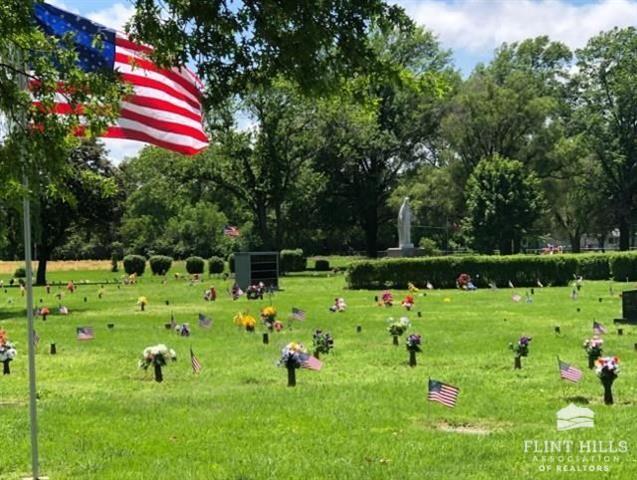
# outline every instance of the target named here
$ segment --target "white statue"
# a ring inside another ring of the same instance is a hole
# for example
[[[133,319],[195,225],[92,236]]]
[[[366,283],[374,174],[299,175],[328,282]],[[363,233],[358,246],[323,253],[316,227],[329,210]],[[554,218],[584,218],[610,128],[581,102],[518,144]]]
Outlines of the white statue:
[[[399,244],[399,248],[413,248],[413,244],[411,242],[411,211],[410,207],[408,203],[410,197],[405,197],[399,211],[398,216],[398,228]]]

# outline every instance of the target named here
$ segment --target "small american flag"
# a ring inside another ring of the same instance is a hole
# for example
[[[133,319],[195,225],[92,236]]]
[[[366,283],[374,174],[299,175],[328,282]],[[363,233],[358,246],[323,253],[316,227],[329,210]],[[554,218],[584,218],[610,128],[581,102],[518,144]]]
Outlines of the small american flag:
[[[593,332],[596,334],[603,334],[607,332],[607,330],[602,324],[595,321],[593,323]]]
[[[321,361],[314,357],[309,355],[304,355],[301,359],[301,367],[317,371],[320,371],[323,365]]]
[[[583,374],[580,370],[570,364],[566,363],[562,361],[558,358],[560,373],[561,378],[572,382],[577,383],[581,378]]]
[[[454,407],[456,403],[459,392],[458,388],[436,380],[429,379],[428,388],[428,400],[437,402],[449,407]]]
[[[175,329],[175,328],[177,324],[173,313],[171,311],[171,322],[170,320],[171,329]]]
[[[213,320],[201,313],[199,313],[198,318],[199,326],[203,328],[210,328],[212,324],[212,321]]]
[[[545,287],[544,286],[540,280],[538,278],[537,282],[537,286],[541,288]]]
[[[78,327],[77,326],[76,331],[77,340],[90,340],[94,339],[94,332],[92,327]]]
[[[426,286],[427,289],[429,290],[433,290],[434,288],[433,284],[431,282],[427,281]]]
[[[192,364],[193,373],[196,374],[200,372],[202,368],[202,366],[199,360],[195,355],[192,349],[193,348],[190,348],[191,366]]]
[[[232,226],[226,225],[223,230],[223,234],[228,237],[235,238],[240,236],[240,232],[238,228],[236,226]]]
[[[302,310],[297,308],[292,308],[292,317],[297,320],[302,321],[306,320],[306,315],[305,311]]]
[[[60,306],[59,309],[59,313],[62,315],[68,315],[69,311],[67,307],[65,306]]]
[[[509,280],[508,284],[509,288],[515,288],[513,282]]]

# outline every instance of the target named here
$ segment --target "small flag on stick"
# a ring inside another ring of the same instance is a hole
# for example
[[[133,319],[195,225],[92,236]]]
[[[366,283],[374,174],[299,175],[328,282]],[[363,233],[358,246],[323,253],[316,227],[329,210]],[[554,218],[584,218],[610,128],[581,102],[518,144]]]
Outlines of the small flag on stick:
[[[576,383],[582,378],[582,371],[581,371],[572,365],[562,361],[561,361],[558,356],[558,360],[560,372],[560,376],[562,379]]]
[[[538,278],[537,282],[537,286],[541,288],[545,287],[544,286],[540,280]]]
[[[202,368],[202,366],[199,360],[195,355],[192,349],[193,348],[190,348],[191,366],[192,364],[193,373],[196,374],[200,372]]]
[[[513,283],[511,283],[513,282],[509,280],[508,284],[509,288],[515,288]]]
[[[426,286],[427,289],[429,290],[433,290],[434,288],[433,284],[431,282],[427,281]]]
[[[76,330],[77,340],[90,340],[94,339],[94,332],[92,327],[77,327]]]
[[[305,311],[302,310],[297,308],[292,308],[292,318],[296,320],[303,321],[306,319],[306,315]]]
[[[240,235],[240,231],[236,226],[232,226],[226,225],[224,228],[223,233],[226,237],[235,238],[239,237]]]
[[[607,332],[607,330],[602,324],[595,321],[593,323],[593,332],[596,334],[603,334]]]
[[[312,356],[308,355],[305,355],[301,357],[301,367],[317,371],[320,371],[323,365],[321,361]]]
[[[212,321],[213,320],[201,313],[199,313],[198,318],[199,326],[203,328],[210,328],[212,324]]]
[[[454,407],[456,403],[459,392],[459,388],[444,383],[440,381],[429,379],[428,388],[428,400],[437,402],[449,407]]]

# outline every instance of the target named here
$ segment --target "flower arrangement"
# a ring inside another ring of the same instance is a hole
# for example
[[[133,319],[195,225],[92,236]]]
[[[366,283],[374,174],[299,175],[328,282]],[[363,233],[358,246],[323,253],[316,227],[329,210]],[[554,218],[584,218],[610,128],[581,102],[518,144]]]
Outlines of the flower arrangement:
[[[382,293],[380,305],[382,306],[389,307],[393,306],[393,296],[391,292],[387,290]]]
[[[595,336],[591,339],[586,339],[583,345],[588,357],[589,368],[592,369],[595,367],[595,361],[602,356],[603,350],[603,339],[598,337],[599,336]]]
[[[254,332],[256,325],[256,319],[252,316],[245,312],[242,313],[240,312],[235,315],[234,320],[235,325],[240,327],[245,328],[246,331],[250,332]]]
[[[262,309],[260,314],[262,321],[270,331],[273,330],[276,319],[277,312],[275,308],[271,306],[269,306]]]
[[[291,342],[282,349],[281,353],[281,357],[278,363],[278,366],[285,366],[288,372],[288,387],[292,387],[296,386],[296,377],[295,370],[301,367],[304,361],[308,357],[307,351],[303,344],[296,342]]]
[[[140,296],[138,299],[137,303],[140,307],[141,311],[145,311],[145,307],[148,303],[148,301],[146,297],[144,296]]]
[[[248,286],[246,290],[246,297],[250,300],[263,299],[265,291],[265,285],[262,281],[257,284]]]
[[[278,321],[274,321],[272,325],[274,330],[277,332],[279,332],[284,328],[283,323],[277,320]]]
[[[43,321],[46,321],[47,317],[50,313],[50,309],[47,307],[42,307],[39,312],[42,317]]]
[[[314,357],[318,359],[321,353],[328,354],[333,347],[334,343],[333,339],[329,332],[324,332],[320,329],[316,329],[313,335],[313,343]]]
[[[10,374],[10,370],[9,363],[17,356],[17,351],[14,343],[8,341],[8,336],[4,330],[0,329],[0,360],[3,364],[3,374],[6,375]]]
[[[211,286],[209,289],[204,292],[204,300],[207,301],[216,301],[217,295],[217,294],[216,290],[214,286]]]
[[[408,311],[410,311],[414,304],[415,303],[414,298],[412,295],[406,295],[406,296],[401,303],[402,306]]]
[[[74,281],[69,281],[67,284],[66,288],[70,293],[74,293],[74,292],[76,288],[73,282]]]
[[[609,405],[613,404],[612,385],[619,373],[619,358],[615,356],[613,357],[601,357],[596,360],[595,366],[596,372],[604,388],[604,400],[605,404]]]
[[[175,328],[175,330],[180,336],[185,337],[189,337],[190,335],[190,327],[188,323],[183,323],[185,324],[177,325]]]
[[[411,293],[416,293],[420,291],[412,282],[409,282],[408,285],[408,291]]]
[[[388,320],[389,324],[388,331],[393,338],[394,345],[398,345],[398,336],[402,336],[403,332],[404,334],[411,324],[411,323],[407,317],[401,317],[399,320],[395,321],[391,316]]]
[[[509,348],[513,351],[515,355],[514,360],[514,369],[521,369],[521,357],[527,357],[529,352],[529,344],[532,339],[532,337],[522,336],[516,344],[509,343]]]
[[[416,353],[420,353],[422,351],[420,345],[421,347],[422,340],[421,335],[417,334],[410,334],[407,338],[406,343],[406,347],[409,354],[409,364],[411,367],[415,367],[417,363],[416,358]]]
[[[335,298],[335,303],[328,309],[332,312],[343,312],[346,310],[347,306],[345,302],[344,298]]]
[[[168,361],[176,361],[176,354],[174,350],[170,349],[165,344],[159,344],[154,346],[148,347],[143,351],[141,358],[139,362],[139,367],[147,370],[151,365],[154,367],[155,379],[158,382],[163,382],[162,367],[167,365]]]
[[[456,281],[457,286],[461,289],[466,289],[470,282],[471,282],[471,276],[465,273],[461,273],[458,277]]]

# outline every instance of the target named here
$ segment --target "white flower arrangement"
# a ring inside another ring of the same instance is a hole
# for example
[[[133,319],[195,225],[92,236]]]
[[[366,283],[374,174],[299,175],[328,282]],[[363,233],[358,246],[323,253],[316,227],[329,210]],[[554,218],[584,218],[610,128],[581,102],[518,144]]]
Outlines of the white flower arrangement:
[[[16,357],[17,351],[14,343],[8,341],[0,346],[0,362],[11,361]]]
[[[169,360],[176,361],[177,358],[176,353],[173,349],[169,349],[166,345],[162,344],[148,347],[143,351],[142,357],[139,362],[139,368],[148,369],[152,365],[165,366]]]

